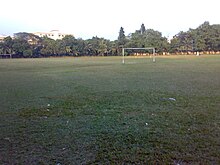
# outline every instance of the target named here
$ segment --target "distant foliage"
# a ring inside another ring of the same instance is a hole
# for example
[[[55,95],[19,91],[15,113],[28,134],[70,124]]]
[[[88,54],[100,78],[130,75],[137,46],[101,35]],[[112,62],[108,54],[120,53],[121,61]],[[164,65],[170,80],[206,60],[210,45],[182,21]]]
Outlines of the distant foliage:
[[[189,52],[204,51],[220,51],[220,24],[210,25],[209,22],[205,22],[195,29],[190,29],[185,32],[181,31],[172,38],[170,43],[167,38],[162,36],[162,33],[153,29],[147,29],[143,23],[140,28],[126,37],[124,27],[120,27],[118,39],[114,41],[111,41],[104,38],[94,37],[90,39],[84,40],[80,38],[76,39],[75,37],[70,35],[66,36],[61,40],[55,40],[45,37],[41,38],[33,34],[24,32],[18,33],[15,34],[13,39],[10,37],[6,37],[0,44],[0,55],[6,55],[4,54],[14,55],[17,57],[37,57],[60,56],[110,56],[121,55],[121,51],[122,47],[137,47],[141,48],[148,47],[153,47],[156,49],[156,53],[160,54],[165,53]],[[134,51],[131,51],[127,53],[134,53]]]
[[[179,51],[220,51],[220,25],[210,25],[209,22],[205,22],[197,28],[195,29],[190,29],[186,32],[180,32],[176,35],[175,35],[171,41],[170,47],[172,52]]]

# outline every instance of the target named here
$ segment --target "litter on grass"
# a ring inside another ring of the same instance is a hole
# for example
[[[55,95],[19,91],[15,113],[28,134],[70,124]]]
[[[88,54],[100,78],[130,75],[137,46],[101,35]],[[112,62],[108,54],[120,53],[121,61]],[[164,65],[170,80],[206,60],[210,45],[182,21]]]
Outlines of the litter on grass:
[[[162,100],[175,101],[177,100],[174,98],[170,98],[172,97],[168,98],[162,98]]]
[[[175,98],[169,98],[169,100],[173,101],[177,101],[176,100]]]
[[[4,138],[4,140],[10,141],[10,139],[11,138],[8,137]]]

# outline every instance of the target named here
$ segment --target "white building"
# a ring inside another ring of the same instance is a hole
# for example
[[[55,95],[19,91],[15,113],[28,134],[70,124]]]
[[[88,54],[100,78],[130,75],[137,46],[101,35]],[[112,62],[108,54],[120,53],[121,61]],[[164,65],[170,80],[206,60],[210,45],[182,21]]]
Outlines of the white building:
[[[2,41],[8,36],[2,35],[0,35],[0,42],[4,42]]]
[[[68,35],[73,35],[71,34],[60,33],[58,30],[53,30],[49,32],[37,32],[32,34],[39,36],[40,37],[45,37],[45,36],[52,39],[57,40],[57,39],[61,39]]]

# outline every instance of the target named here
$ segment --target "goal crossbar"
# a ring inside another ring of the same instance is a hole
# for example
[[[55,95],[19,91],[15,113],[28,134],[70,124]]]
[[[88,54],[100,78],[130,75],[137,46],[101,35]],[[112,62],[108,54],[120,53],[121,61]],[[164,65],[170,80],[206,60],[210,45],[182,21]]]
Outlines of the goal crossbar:
[[[125,64],[125,50],[152,50],[153,52],[153,62],[155,62],[155,48],[153,47],[148,47],[146,48],[122,48],[122,63]]]

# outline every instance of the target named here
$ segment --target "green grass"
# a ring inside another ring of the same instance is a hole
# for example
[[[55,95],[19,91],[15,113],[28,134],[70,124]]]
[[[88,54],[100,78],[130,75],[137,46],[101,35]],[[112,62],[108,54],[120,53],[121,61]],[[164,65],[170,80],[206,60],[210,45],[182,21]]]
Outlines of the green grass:
[[[122,65],[119,57],[49,58],[45,59],[24,59],[0,60],[0,164],[120,164],[220,164],[220,62],[220,56],[176,56],[172,57],[158,57],[155,64],[148,58],[126,58],[127,64]],[[175,97],[176,101],[168,100]]]

